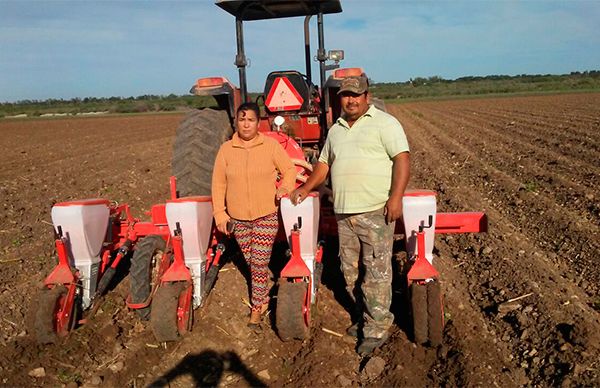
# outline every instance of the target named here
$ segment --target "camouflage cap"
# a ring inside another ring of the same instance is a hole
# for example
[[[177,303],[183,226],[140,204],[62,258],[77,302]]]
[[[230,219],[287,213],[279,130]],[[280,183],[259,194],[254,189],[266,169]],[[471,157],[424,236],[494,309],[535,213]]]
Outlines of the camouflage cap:
[[[362,76],[354,76],[348,77],[343,79],[339,90],[337,94],[340,94],[344,92],[349,92],[357,94],[361,94],[365,93],[368,89],[368,82],[366,77]]]

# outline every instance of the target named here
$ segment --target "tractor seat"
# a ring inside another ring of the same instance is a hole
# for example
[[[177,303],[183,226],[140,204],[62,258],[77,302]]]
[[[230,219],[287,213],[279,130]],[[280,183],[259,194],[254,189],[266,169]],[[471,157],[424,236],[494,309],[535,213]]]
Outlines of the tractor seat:
[[[308,83],[305,77],[297,71],[278,71],[270,73],[267,77],[264,91],[265,101],[265,106],[268,112],[273,113],[294,112],[307,111],[311,101],[311,96],[314,94],[315,86]]]

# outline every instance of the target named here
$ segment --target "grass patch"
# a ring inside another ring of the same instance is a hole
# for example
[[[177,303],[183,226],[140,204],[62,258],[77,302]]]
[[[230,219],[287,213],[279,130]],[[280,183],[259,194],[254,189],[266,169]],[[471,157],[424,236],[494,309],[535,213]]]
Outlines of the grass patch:
[[[57,374],[57,378],[62,384],[75,383],[79,384],[82,382],[82,378],[80,374],[76,372],[66,371],[68,370],[63,369],[59,369]]]
[[[539,188],[538,184],[535,182],[526,182],[523,184],[523,188],[528,192],[537,192]]]

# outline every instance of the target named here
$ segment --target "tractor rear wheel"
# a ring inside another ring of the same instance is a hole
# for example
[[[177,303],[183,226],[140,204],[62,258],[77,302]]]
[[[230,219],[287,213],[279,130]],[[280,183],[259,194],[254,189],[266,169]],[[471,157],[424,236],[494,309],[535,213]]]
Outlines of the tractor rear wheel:
[[[418,344],[425,344],[428,339],[428,315],[427,292],[427,286],[416,283],[412,283],[410,286],[410,301],[412,321],[414,341]]]
[[[196,195],[211,195],[212,172],[216,155],[222,143],[229,139],[233,132],[227,112],[223,110],[208,109],[194,110],[187,114],[177,130],[173,151],[172,170],[177,179],[177,188],[181,197]]]
[[[154,282],[158,281],[158,279],[153,279],[154,275],[154,268],[157,268],[159,264],[166,246],[164,239],[160,236],[156,235],[150,235],[138,241],[140,242],[135,246],[135,250],[131,261],[130,274],[130,287],[131,303],[141,303],[147,300],[152,290]],[[151,306],[135,310],[142,320],[148,320],[150,316],[150,312]]]
[[[306,308],[310,309],[310,301],[308,301],[309,306],[305,306],[308,289],[308,283],[304,282],[299,282],[293,283],[284,281],[280,283],[277,296],[276,317],[276,325],[279,336],[283,341],[288,341],[294,339],[303,339],[307,338],[309,332],[309,328],[307,320],[307,313]]]
[[[152,329],[158,342],[176,341],[180,335],[178,328],[178,319],[177,314],[180,294],[185,290],[185,284],[181,282],[170,282],[161,285],[157,290],[152,301],[152,307],[150,320]]]
[[[373,97],[371,97],[371,101],[370,99],[371,104],[375,106],[378,109],[384,112],[387,112],[386,106],[384,100],[379,98]]]
[[[439,281],[435,281],[427,283],[427,302],[428,326],[429,342],[431,346],[437,346],[442,343],[444,323],[443,301],[441,289]]]
[[[38,295],[38,304],[35,316],[34,326],[37,342],[41,344],[55,343],[58,338],[56,331],[56,320],[57,314],[67,293],[67,288],[61,285],[58,285],[51,289],[44,287]],[[71,324],[67,327],[71,328]]]

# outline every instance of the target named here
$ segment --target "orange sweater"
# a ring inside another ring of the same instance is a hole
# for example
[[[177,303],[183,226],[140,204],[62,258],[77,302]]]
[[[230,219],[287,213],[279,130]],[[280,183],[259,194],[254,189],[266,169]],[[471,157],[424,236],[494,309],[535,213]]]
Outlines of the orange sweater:
[[[267,137],[260,133],[250,142],[246,145],[235,132],[232,139],[224,143],[220,148],[215,160],[212,181],[212,197],[215,222],[219,224],[225,222],[229,217],[240,220],[253,220],[277,211],[276,188],[275,184],[278,170],[281,174],[281,189],[288,193],[294,189],[296,170],[290,158],[281,145],[274,139]]]

